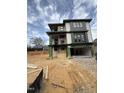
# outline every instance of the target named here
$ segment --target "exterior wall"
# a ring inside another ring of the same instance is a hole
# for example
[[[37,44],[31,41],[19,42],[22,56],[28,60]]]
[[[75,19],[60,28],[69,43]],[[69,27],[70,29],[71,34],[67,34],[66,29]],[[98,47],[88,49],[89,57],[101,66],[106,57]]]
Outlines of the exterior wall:
[[[91,31],[90,23],[88,22],[78,22],[80,23],[76,22],[70,22],[71,23],[66,23],[65,25],[66,31],[79,31],[88,30],[87,34],[88,38],[88,42],[93,42]],[[66,37],[67,35],[67,44],[73,43],[72,42],[72,38],[70,33],[67,33]],[[80,24],[78,25],[82,24],[82,27],[78,26],[80,27],[74,27],[74,24],[76,23]]]
[[[67,33],[66,36],[67,40],[67,44],[71,44],[72,42],[72,40],[71,33]]]
[[[71,33],[68,33],[66,35],[67,40],[67,44],[71,44],[72,42],[72,40]],[[65,23],[65,28],[67,32],[71,31],[70,30],[70,23]]]
[[[82,27],[78,26],[80,27],[74,27],[74,24],[77,23],[78,23],[78,22],[69,22],[71,23],[66,23],[65,25],[66,27],[66,31],[79,31],[88,30],[87,34],[88,38],[89,43],[90,42],[93,42],[91,31],[90,23],[88,22],[80,22],[79,21],[79,26],[81,23],[82,25]],[[68,44],[72,43],[71,39],[71,35],[70,37],[71,34],[67,34],[67,44]]]
[[[89,42],[93,42],[91,31],[90,23],[87,23],[88,33],[87,32],[88,36],[88,40]]]
[[[65,28],[68,33],[70,30],[70,23],[65,23]]]

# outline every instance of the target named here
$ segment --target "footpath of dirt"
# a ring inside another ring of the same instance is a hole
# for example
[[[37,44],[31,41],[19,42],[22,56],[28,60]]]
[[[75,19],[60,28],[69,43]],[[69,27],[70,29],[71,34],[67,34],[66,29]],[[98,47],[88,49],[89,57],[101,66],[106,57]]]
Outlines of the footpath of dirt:
[[[91,62],[91,66],[89,66],[91,68],[86,67],[84,67],[86,63],[87,62],[82,62],[82,64],[78,63],[81,62],[81,59],[79,60],[75,58],[73,59],[67,59],[64,54],[60,54],[58,58],[51,59],[53,60],[48,59],[48,55],[46,54],[41,53],[37,52],[39,53],[28,53],[28,63],[34,64],[38,66],[38,68],[43,68],[47,66],[48,64],[48,79],[43,81],[43,86],[41,92],[42,93],[96,93],[96,70],[95,62]],[[93,60],[90,58],[83,61],[89,60]],[[93,68],[95,69],[95,70],[91,70],[90,68],[94,69]],[[93,67],[92,66],[92,64],[94,64]],[[90,65],[90,63],[87,64]]]

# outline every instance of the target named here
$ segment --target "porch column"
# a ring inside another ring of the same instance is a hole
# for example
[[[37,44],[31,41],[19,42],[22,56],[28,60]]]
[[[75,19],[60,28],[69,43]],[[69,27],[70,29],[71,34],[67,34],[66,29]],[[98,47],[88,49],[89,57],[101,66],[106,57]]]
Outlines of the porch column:
[[[50,59],[53,58],[52,47],[49,47],[49,57]]]
[[[53,57],[53,52],[52,54],[53,50],[52,52],[53,47],[51,46],[49,46],[49,58],[52,59]],[[49,35],[49,45],[52,45],[52,37],[53,36]]]
[[[68,56],[68,58],[71,58],[71,49],[69,45],[67,48]]]

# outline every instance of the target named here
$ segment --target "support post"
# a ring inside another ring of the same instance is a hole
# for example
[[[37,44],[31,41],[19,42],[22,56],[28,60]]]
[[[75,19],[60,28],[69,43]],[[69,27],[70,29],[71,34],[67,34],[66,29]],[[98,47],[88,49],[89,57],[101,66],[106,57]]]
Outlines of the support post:
[[[49,58],[52,59],[53,58],[52,51],[52,47],[49,47]]]
[[[70,60],[71,56],[71,51],[70,46],[67,48],[68,52],[68,57]]]
[[[53,58],[52,47],[53,46],[49,46],[49,58],[52,59]],[[52,45],[52,37],[53,36],[49,35],[49,45]]]
[[[94,48],[92,44],[91,48],[92,58],[94,55]]]

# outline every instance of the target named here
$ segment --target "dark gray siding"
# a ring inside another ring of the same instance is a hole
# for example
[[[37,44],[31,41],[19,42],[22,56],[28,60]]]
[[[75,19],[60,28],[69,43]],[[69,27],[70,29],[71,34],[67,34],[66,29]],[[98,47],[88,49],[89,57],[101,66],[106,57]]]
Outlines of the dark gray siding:
[[[86,22],[74,22],[70,22],[70,30],[73,31],[79,31],[88,30],[86,27]],[[74,23],[79,23],[79,27],[74,27]],[[80,27],[80,23],[82,24],[82,27]]]

